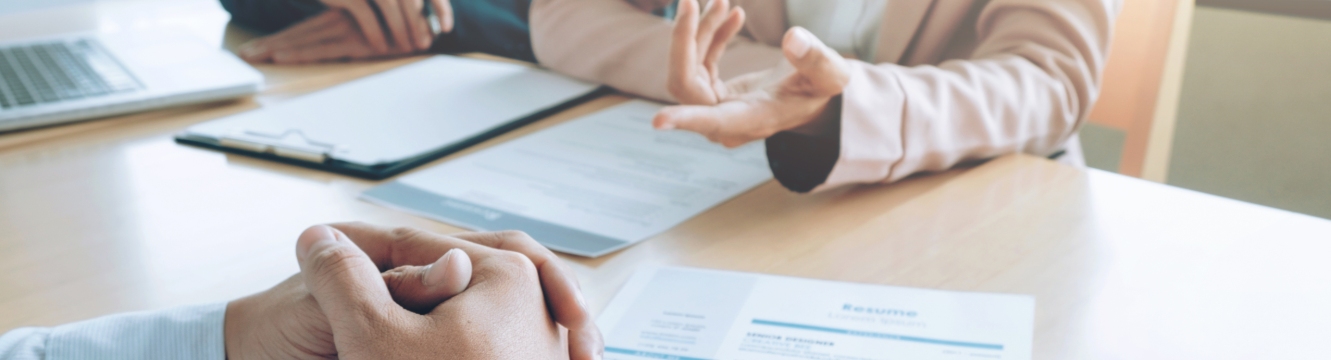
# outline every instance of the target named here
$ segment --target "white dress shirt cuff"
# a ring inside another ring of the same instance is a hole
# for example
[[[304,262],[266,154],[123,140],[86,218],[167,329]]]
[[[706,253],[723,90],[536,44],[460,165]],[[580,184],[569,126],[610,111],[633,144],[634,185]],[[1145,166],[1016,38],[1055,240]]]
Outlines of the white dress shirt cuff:
[[[118,314],[47,328],[27,328],[17,329],[0,336],[0,359],[38,359],[53,360],[76,359],[180,359],[225,360],[225,346],[223,334],[226,303],[182,307],[165,310]]]

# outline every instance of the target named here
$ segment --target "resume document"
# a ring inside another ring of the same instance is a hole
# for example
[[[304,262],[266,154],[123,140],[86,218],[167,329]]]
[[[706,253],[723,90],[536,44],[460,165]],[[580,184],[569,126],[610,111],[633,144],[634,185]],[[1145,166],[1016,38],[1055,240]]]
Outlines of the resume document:
[[[696,134],[680,131],[656,131],[650,121],[661,105],[636,99],[404,177],[397,181],[367,191],[362,195],[367,200],[477,230],[523,230],[551,249],[586,256],[600,256],[662,232],[714,206],[771,179],[762,141],[729,150]]]
[[[847,283],[743,273],[672,267],[646,267],[635,273],[597,320],[606,337],[606,360],[686,359],[713,359],[742,360],[755,359],[828,360],[913,359],[1031,359],[1034,301],[1030,296],[945,291]]]

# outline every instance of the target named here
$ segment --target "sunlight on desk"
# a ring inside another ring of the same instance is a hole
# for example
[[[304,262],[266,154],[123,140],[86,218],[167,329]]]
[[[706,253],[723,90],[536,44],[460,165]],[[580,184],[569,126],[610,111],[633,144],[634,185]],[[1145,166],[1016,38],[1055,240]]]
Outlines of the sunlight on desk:
[[[1182,359],[1320,358],[1331,352],[1331,283],[1331,222],[1092,170],[1077,169],[1035,157],[1014,154],[973,167],[913,178],[894,184],[850,187],[812,195],[793,194],[770,181],[642,243],[600,258],[564,257],[578,274],[593,312],[601,311],[635,268],[646,264],[680,265],[875,284],[1033,295],[1036,299],[1034,358]],[[58,324],[116,312],[231,300],[269,287],[298,271],[294,253],[295,238],[306,227],[318,223],[353,220],[451,233],[458,228],[356,200],[360,192],[380,183],[175,144],[170,137],[190,125],[274,103],[417,60],[407,59],[300,67],[258,66],[269,81],[265,91],[253,99],[164,110],[0,135],[0,320],[0,333],[21,326]],[[193,16],[146,22],[144,26],[221,26],[211,1],[99,3],[79,10],[92,24],[181,13]],[[462,152],[489,147],[625,101],[622,95],[607,95]],[[134,13],[143,6],[163,6],[161,12]],[[9,28],[11,18],[0,15],[0,28]]]

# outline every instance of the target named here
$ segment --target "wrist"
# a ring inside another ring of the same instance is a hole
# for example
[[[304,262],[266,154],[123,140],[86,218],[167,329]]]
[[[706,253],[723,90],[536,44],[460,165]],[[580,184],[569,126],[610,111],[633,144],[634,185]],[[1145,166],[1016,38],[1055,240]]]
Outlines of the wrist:
[[[840,126],[842,96],[838,94],[829,98],[819,109],[814,111],[810,117],[811,119],[803,124],[787,130],[788,131],[800,134],[821,137],[837,136],[840,130]]]
[[[254,294],[246,297],[229,302],[226,306],[224,318],[223,333],[226,359],[239,359],[248,358],[244,349],[245,335],[252,327],[250,319],[252,319],[251,313]]]

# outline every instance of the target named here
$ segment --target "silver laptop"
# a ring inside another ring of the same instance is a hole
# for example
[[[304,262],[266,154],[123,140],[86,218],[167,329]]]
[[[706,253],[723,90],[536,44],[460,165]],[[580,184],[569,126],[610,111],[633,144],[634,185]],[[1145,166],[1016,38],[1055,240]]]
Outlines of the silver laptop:
[[[247,95],[258,91],[263,81],[262,75],[230,53],[208,45],[202,41],[179,33],[132,33],[109,34],[78,34],[0,43],[0,132],[38,126],[83,120],[177,105],[215,101]]]

